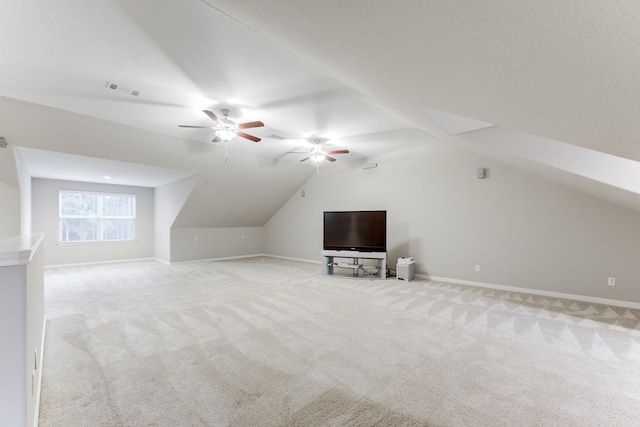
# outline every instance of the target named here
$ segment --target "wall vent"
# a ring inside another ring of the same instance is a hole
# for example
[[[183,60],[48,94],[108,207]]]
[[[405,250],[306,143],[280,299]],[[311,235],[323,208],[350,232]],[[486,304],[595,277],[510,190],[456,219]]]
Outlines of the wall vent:
[[[140,91],[136,90],[132,90],[121,86],[115,83],[107,81],[105,84],[105,87],[111,90],[128,94],[129,95],[137,97],[140,95]]]

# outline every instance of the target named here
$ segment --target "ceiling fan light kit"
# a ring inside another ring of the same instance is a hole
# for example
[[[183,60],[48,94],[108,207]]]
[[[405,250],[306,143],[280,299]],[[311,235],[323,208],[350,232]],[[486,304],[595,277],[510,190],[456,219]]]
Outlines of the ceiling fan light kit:
[[[318,152],[312,153],[310,157],[311,160],[316,163],[320,163],[325,159],[325,155],[323,152],[319,151]]]
[[[224,118],[218,118],[214,112],[207,110],[202,110],[205,114],[215,122],[217,126],[178,125],[179,127],[192,128],[204,128],[216,130],[214,139],[211,142],[227,142],[236,137],[239,136],[257,143],[262,139],[241,131],[240,129],[246,129],[250,128],[263,127],[264,123],[260,121],[256,121],[239,124],[228,118],[231,110],[224,108],[220,110]]]
[[[232,129],[223,129],[215,132],[215,134],[220,140],[224,142],[228,142],[229,141],[237,136],[235,131]]]
[[[300,163],[310,159],[318,165],[324,160],[331,162],[335,162],[337,160],[329,155],[342,154],[348,154],[350,150],[336,150],[326,151],[322,150],[321,146],[322,140],[318,139],[314,139],[312,148],[310,152],[298,151],[290,151],[287,153],[301,153],[308,154],[308,156],[300,160]]]
[[[222,107],[221,112],[224,118],[219,118],[216,114],[209,110],[202,110],[205,114],[215,122],[216,126],[186,125],[179,125],[179,127],[192,128],[203,128],[215,130],[215,135],[212,142],[224,142],[226,152],[226,144],[236,137],[241,137],[257,143],[262,139],[241,131],[244,129],[263,127],[264,123],[260,121],[247,122],[239,124],[228,118],[230,110]],[[332,162],[338,160],[329,155],[342,154],[348,154],[349,150],[344,149],[340,150],[324,151],[321,147],[323,140],[315,138],[310,152],[291,151],[287,153],[304,153],[309,155],[299,161],[303,162],[310,159],[318,166],[325,160]],[[225,162],[229,160],[225,156]]]

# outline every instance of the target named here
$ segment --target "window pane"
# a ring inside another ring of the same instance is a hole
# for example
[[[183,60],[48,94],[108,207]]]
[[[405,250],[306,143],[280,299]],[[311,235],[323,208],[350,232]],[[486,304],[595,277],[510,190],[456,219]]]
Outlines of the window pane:
[[[97,219],[69,218],[61,218],[60,223],[60,242],[89,241],[93,241],[97,240]]]
[[[133,240],[135,237],[135,219],[104,219],[103,224],[103,240]]]
[[[73,192],[60,192],[59,242],[106,241],[131,241],[135,239],[136,195],[128,195]]]
[[[93,216],[97,215],[97,207],[98,195],[94,194],[90,194],[70,192],[71,193],[60,193],[60,215],[72,215]]]
[[[110,217],[135,217],[135,197],[131,196],[117,195],[103,195],[103,216]]]

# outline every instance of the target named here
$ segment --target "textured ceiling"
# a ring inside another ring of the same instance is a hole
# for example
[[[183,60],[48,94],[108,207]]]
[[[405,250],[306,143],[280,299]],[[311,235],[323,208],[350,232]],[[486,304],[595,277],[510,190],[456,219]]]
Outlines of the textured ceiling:
[[[426,126],[411,110],[414,104],[424,105],[502,126],[640,161],[638,112],[640,108],[640,6],[639,2],[565,1],[542,0],[533,2],[479,0],[385,2],[327,0],[323,2],[284,0],[265,2],[225,0],[206,0],[211,4],[362,93],[389,110]]]
[[[640,3],[587,0],[519,2],[490,0],[412,1],[301,1],[185,0],[95,1],[69,0],[62,2],[0,0],[0,133],[11,145],[120,162],[136,163],[206,176],[195,190],[199,194],[273,194],[274,204],[238,225],[262,224],[315,170],[287,152],[307,149],[311,137],[327,138],[331,148],[348,148],[352,153],[327,167],[338,167],[363,161],[375,154],[438,141],[455,143],[626,205],[636,205],[637,190],[627,182],[636,175],[640,158],[640,54]],[[261,120],[267,125],[250,132],[264,139],[258,144],[238,138],[229,143],[230,163],[224,164],[224,148],[211,144],[212,130],[179,128],[178,124],[211,125],[201,110],[230,107],[235,121]],[[482,130],[459,135],[451,129],[472,129],[479,123],[492,124],[490,140]],[[596,174],[575,165],[577,157],[599,166]],[[87,179],[82,173],[66,168],[70,179]],[[629,173],[617,174],[606,165],[619,165]],[[106,88],[106,82],[119,84],[119,91]],[[258,161],[245,160],[245,155],[257,155]],[[622,191],[611,197],[610,187]],[[217,223],[234,223],[220,217]]]
[[[350,137],[407,129],[407,123],[381,109],[366,98],[222,13],[200,1],[117,1],[103,2],[72,0],[57,4],[44,1],[22,2],[4,2],[0,26],[3,36],[0,43],[3,79],[0,83],[0,95],[53,107],[170,135],[209,143],[214,133],[208,130],[178,128],[179,124],[210,125],[214,123],[200,110],[230,107],[232,119],[238,122],[260,120],[266,124],[265,128],[252,129],[251,133],[266,140],[258,145],[242,139],[235,141],[238,149],[278,158],[292,149],[308,144],[307,138],[321,136],[333,139],[336,145],[348,145]],[[353,143],[349,148],[360,156],[375,154],[364,144]],[[106,88],[107,81],[119,85],[116,91]],[[420,134],[412,144],[417,144],[425,136]],[[284,137],[287,141],[269,138],[273,135]],[[140,93],[138,97],[129,95],[134,90]]]

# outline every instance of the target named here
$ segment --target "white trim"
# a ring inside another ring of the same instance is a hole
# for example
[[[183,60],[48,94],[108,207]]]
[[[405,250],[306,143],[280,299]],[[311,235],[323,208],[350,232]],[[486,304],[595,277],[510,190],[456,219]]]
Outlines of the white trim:
[[[112,264],[145,261],[155,261],[165,265],[182,264],[219,261],[228,260],[248,258],[259,257],[263,256],[290,260],[317,264],[321,264],[321,261],[311,260],[267,254],[261,253],[253,254],[227,257],[211,258],[171,262],[157,257],[129,259],[121,259],[68,264],[45,265],[44,269],[87,266],[95,265]]]
[[[100,240],[72,241],[66,242],[57,241],[55,245],[62,246],[77,246],[96,245],[121,244],[136,244],[140,242],[136,239],[132,240]]]
[[[315,260],[311,260],[299,258],[289,257],[277,255],[269,254],[263,254],[263,256],[268,257],[283,259],[287,260],[296,261],[315,264],[321,265],[323,261]]]
[[[123,263],[145,261],[160,261],[159,259],[151,257],[147,258],[122,259],[107,260],[103,261],[98,261],[79,263],[65,264],[45,265],[43,269],[60,268],[72,267],[87,266],[95,265],[112,264]]]
[[[248,255],[245,255],[225,257],[215,258],[201,259],[182,261],[170,262],[169,265],[180,264],[199,263],[206,262],[211,262],[228,260],[248,258],[252,258],[256,257],[265,256],[264,254],[252,254]]]
[[[44,239],[44,233],[34,233],[29,237],[19,236],[9,239],[0,241],[0,267],[8,267],[28,264],[31,260],[37,249]]]
[[[523,288],[479,282],[440,277],[431,276],[420,274],[414,275],[419,278],[428,280],[486,288],[514,292],[574,300],[599,304],[629,308],[640,309],[640,303],[596,297],[541,290],[528,288]]]
[[[37,387],[37,393],[36,397],[34,418],[33,427],[38,427],[39,420],[40,406],[41,395],[42,387],[44,352],[45,346],[46,324],[46,314],[43,319],[42,337],[39,352],[38,370]]]

